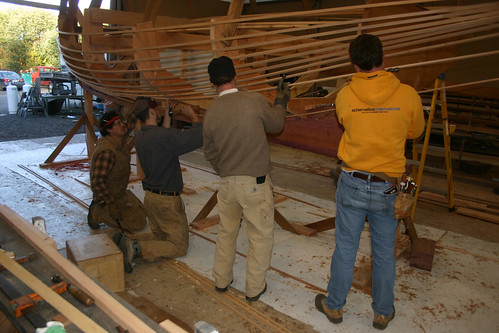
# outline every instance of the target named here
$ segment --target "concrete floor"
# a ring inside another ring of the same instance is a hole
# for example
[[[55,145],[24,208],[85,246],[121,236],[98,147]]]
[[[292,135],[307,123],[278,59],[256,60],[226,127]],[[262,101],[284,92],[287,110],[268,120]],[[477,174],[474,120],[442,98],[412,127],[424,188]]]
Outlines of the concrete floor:
[[[397,315],[387,328],[386,332],[499,332],[499,294],[497,280],[499,273],[499,225],[448,212],[446,207],[419,202],[415,219],[419,236],[436,240],[437,244],[432,272],[428,272],[410,267],[407,251],[397,259],[397,279],[395,289]],[[261,297],[262,302],[308,325],[318,332],[330,332],[336,330],[347,332],[372,332],[369,286],[362,280],[369,268],[370,249],[368,228],[364,231],[358,255],[356,283],[348,296],[343,324],[333,325],[314,308],[315,294],[326,289],[329,273],[330,258],[334,249],[334,230],[325,231],[310,237],[292,234],[276,225],[274,253],[271,270],[268,274],[268,292]],[[42,216],[46,221],[48,234],[55,239],[59,249],[64,252],[66,240],[93,234],[86,224],[86,206],[91,200],[87,168],[80,164],[73,168],[43,169],[39,167],[52,152],[63,137],[51,138],[0,143],[0,203],[8,206],[29,221],[35,216]],[[271,144],[272,160],[275,166],[272,175],[275,193],[290,197],[275,206],[289,221],[299,223],[313,222],[335,215],[334,184],[328,173],[337,161],[329,157]],[[183,195],[189,221],[195,217],[217,187],[218,178],[207,165],[201,149],[182,156],[185,185],[197,191],[195,195]],[[179,260],[202,276],[210,279],[217,225],[200,231],[192,230],[189,253]],[[489,188],[467,182],[455,182],[456,193],[498,202]],[[80,133],[66,147],[55,161],[76,160],[86,157],[84,136]],[[242,256],[236,258],[234,289],[244,291],[245,261]],[[440,176],[425,175],[426,182],[433,187],[445,188],[445,180]],[[238,243],[238,250],[245,254],[248,243],[243,224]],[[139,182],[130,183],[130,189],[143,199],[143,191]],[[133,281],[133,272],[126,280]],[[198,318],[210,322],[208,318]]]
[[[397,279],[395,289],[397,315],[387,328],[386,332],[499,332],[499,294],[497,280],[499,273],[499,225],[450,212],[444,205],[420,201],[417,206],[415,221],[419,236],[435,240],[437,244],[432,271],[428,272],[410,267],[408,250],[397,258]],[[325,291],[329,275],[329,265],[334,246],[334,230],[325,231],[310,237],[292,234],[276,225],[275,243],[271,269],[268,274],[268,291],[260,298],[263,303],[302,322],[312,329],[304,331],[330,332],[337,330],[348,332],[373,332],[368,279],[370,253],[368,227],[363,233],[356,265],[355,285],[348,296],[343,324],[333,325],[315,309],[313,302],[316,293]],[[39,167],[61,141],[62,137],[14,141],[0,143],[0,203],[10,207],[29,222],[35,216],[43,216],[47,225],[47,232],[56,242],[60,251],[65,254],[66,240],[88,236],[96,233],[86,225],[86,207],[91,199],[87,166],[83,163],[56,169],[43,169]],[[275,193],[289,197],[275,206],[292,223],[310,223],[335,215],[334,191],[336,187],[328,172],[337,164],[334,158],[272,144],[271,151],[273,166],[272,177]],[[197,192],[193,195],[183,195],[189,221],[194,218],[218,186],[218,179],[204,159],[202,149],[181,156],[185,185]],[[217,226],[201,230],[191,230],[189,254],[179,259],[198,274],[210,280]],[[491,174],[481,178],[467,176],[456,168],[454,185],[456,197],[464,197],[498,204],[498,195],[493,194],[494,183],[483,179],[498,178],[499,161],[491,158]],[[77,160],[87,155],[83,134],[77,134],[55,161]],[[445,192],[446,184],[445,176],[425,173],[422,187]],[[244,291],[245,258],[239,255],[236,260],[234,290]],[[127,284],[137,286],[136,280],[142,271],[162,272],[157,263],[141,264],[127,278]],[[243,224],[238,243],[238,252],[246,253],[248,242]],[[129,187],[140,198],[144,198],[140,182],[132,182]],[[7,113],[5,95],[0,93],[0,113]],[[196,313],[190,316],[193,321],[210,320]],[[407,236],[401,236],[401,249],[408,245]],[[138,288],[129,288],[130,293],[142,293]],[[231,330],[220,326],[222,332]]]

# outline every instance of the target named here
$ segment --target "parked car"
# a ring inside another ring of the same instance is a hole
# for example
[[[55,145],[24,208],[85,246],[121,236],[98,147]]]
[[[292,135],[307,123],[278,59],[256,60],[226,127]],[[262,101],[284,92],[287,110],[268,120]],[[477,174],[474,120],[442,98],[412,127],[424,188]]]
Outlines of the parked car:
[[[24,84],[24,80],[20,75],[15,72],[2,70],[1,72],[0,70],[0,89],[2,90],[6,90],[6,86],[11,85],[15,85],[18,89],[22,89],[22,88]]]

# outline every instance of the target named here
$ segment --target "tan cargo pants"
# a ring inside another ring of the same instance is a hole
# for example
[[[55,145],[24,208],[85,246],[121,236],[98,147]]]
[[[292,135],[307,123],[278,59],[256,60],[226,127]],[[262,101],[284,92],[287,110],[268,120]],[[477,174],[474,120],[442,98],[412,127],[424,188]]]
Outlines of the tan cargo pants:
[[[244,176],[231,176],[222,178],[217,196],[220,221],[216,244],[214,268],[213,275],[217,287],[226,287],[233,279],[233,267],[235,258],[236,246],[242,216],[247,222],[249,245],[247,257],[246,280],[246,295],[252,298],[264,290],[266,273],[270,266],[274,238],[274,204],[270,178],[268,174],[264,184],[256,184],[256,177]]]
[[[144,259],[148,261],[153,261],[159,257],[165,257],[174,258],[182,256],[186,254],[189,246],[189,234],[187,218],[185,212],[185,207],[181,196],[167,196],[156,194],[145,190],[144,205],[148,213],[148,221],[152,233],[142,233],[131,235],[130,238],[138,241],[141,249],[141,254]]]

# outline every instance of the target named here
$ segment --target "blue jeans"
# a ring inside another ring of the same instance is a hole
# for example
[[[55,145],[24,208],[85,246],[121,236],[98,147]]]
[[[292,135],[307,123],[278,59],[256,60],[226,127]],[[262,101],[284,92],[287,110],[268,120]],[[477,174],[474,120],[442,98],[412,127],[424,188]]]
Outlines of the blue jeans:
[[[350,172],[342,171],[337,186],[336,198],[337,210],[335,222],[336,238],[336,247],[332,258],[330,279],[328,285],[328,296],[325,302],[328,307],[334,310],[339,310],[345,305],[347,296],[352,284],[354,267],[361,234],[367,215],[371,236],[372,260],[372,307],[375,314],[389,316],[393,311],[394,295],[393,291],[395,279],[395,258],[394,254],[395,238],[398,221],[393,218],[393,204],[397,194],[383,194],[392,184],[388,182],[370,182],[352,176]]]

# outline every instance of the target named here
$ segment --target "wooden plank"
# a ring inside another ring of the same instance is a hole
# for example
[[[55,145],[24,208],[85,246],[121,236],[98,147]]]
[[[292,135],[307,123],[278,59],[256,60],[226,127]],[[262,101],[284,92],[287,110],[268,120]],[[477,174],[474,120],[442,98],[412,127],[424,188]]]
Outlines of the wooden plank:
[[[99,332],[106,333],[106,330],[105,330],[91,319],[86,316],[70,303],[50,288],[19,264],[7,256],[4,250],[0,248],[0,263],[5,267],[20,280],[41,296],[46,301],[59,311],[81,329],[85,332]]]
[[[227,19],[230,20],[237,19],[241,17],[242,11],[244,6],[245,0],[232,0],[230,3],[229,9],[227,15]],[[235,33],[238,25],[237,23],[229,23],[224,25],[222,33],[222,37],[227,38],[225,37],[230,37],[234,36]],[[228,41],[224,43],[229,47],[231,43],[232,42]]]
[[[479,202],[473,201],[457,198],[455,198],[455,205],[460,207],[487,212],[487,213],[499,215],[499,210],[489,207],[489,204],[486,202]],[[426,191],[422,191],[419,195],[421,199],[425,199],[430,201],[442,203],[448,203],[448,198],[444,195],[430,192]]]
[[[335,228],[335,217],[331,217],[333,218],[327,218],[323,220],[317,222],[311,223],[304,225],[308,228],[311,228],[319,232],[332,229]]]
[[[304,225],[299,224],[290,222],[288,222],[298,233],[299,234],[309,237],[310,237],[316,234],[318,230],[312,229]]]
[[[131,26],[131,25],[143,22],[144,14],[139,12],[123,11],[110,10],[91,8],[93,9],[86,9],[92,11],[93,22],[100,23],[122,26]],[[165,26],[187,24],[191,22],[191,20],[184,18],[180,18],[164,16],[156,16],[156,22],[158,25]]]
[[[213,194],[205,205],[198,214],[193,220],[193,222],[196,221],[203,219],[205,219],[208,215],[213,209],[216,206],[217,202],[217,196],[218,190],[213,193]]]
[[[61,166],[79,164],[90,163],[90,159],[88,158],[82,158],[84,159],[79,159],[68,161],[63,161],[48,163],[47,164],[43,163],[39,165],[42,168],[52,168]]]
[[[54,246],[48,245],[46,239],[39,236],[41,232],[34,232],[34,227],[7,206],[0,204],[0,214],[11,227],[20,235],[48,261],[55,268],[72,284],[87,294],[95,300],[95,304],[112,319],[130,332],[143,333],[151,333],[158,332],[149,326],[111,295],[64,257],[58,252],[53,241]]]
[[[471,209],[459,207],[456,210],[457,213],[463,215],[471,217],[490,222],[494,223],[499,224],[499,216],[483,212],[478,211]]]
[[[307,236],[311,236],[317,233],[317,230],[312,229],[302,225],[294,223],[290,223],[275,207],[274,209],[274,220],[280,225],[282,229],[286,230],[295,234],[299,234]]]

